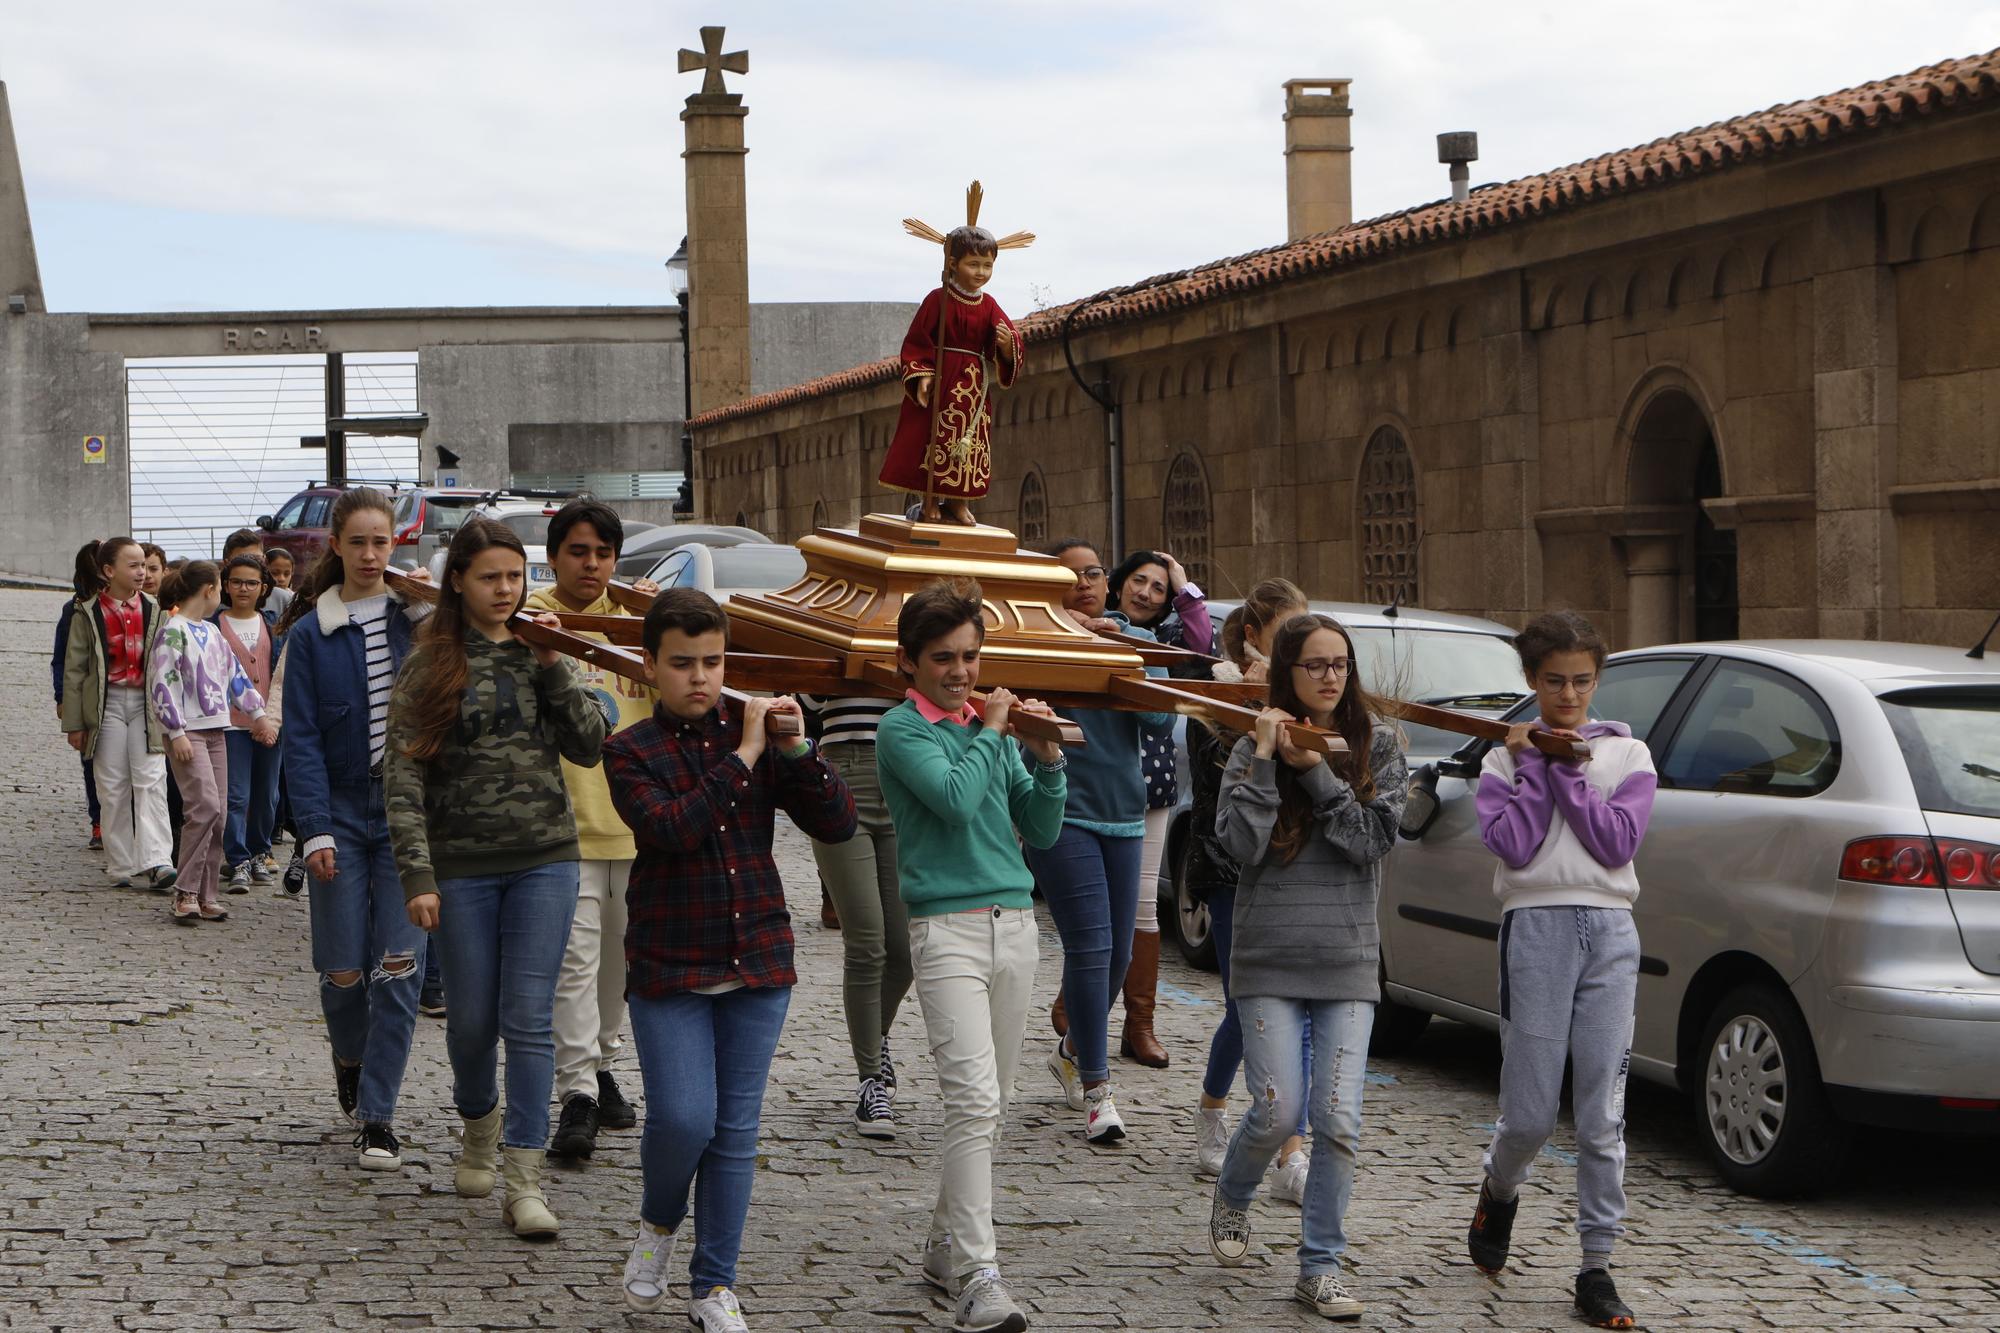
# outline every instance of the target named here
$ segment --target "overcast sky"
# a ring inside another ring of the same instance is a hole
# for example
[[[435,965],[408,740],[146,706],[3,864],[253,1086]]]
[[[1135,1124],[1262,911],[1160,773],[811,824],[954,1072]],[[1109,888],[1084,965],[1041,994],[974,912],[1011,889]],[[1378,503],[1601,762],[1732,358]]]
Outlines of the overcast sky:
[[[984,179],[988,225],[1039,232],[1035,248],[1003,256],[992,290],[1016,312],[1283,240],[1282,81],[1311,75],[1353,78],[1356,216],[1394,211],[1448,192],[1433,140],[1444,129],[1480,132],[1474,183],[1518,177],[1747,111],[2000,46],[2000,2],[1821,0],[1810,9],[1723,0],[1371,4],[1315,0],[1016,0],[1004,5],[872,3],[398,3],[246,4],[15,0],[0,11],[0,76],[8,83],[51,309],[94,310],[667,302],[663,263],[684,232],[680,108],[700,76],[676,74],[675,55],[706,21],[728,20],[727,50],[749,49],[752,73],[729,80],[746,98],[753,300],[916,299],[931,279],[933,258],[897,228],[905,214],[951,225],[970,177]]]

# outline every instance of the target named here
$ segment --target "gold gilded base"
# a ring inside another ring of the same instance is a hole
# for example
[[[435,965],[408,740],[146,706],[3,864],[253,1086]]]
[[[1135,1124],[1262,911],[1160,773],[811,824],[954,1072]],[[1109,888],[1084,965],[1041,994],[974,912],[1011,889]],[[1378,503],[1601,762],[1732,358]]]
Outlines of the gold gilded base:
[[[851,680],[865,679],[865,662],[896,663],[896,621],[906,598],[923,586],[943,577],[967,576],[980,584],[987,632],[982,654],[981,685],[1023,692],[1103,695],[1113,676],[1140,677],[1144,663],[1135,650],[1079,629],[1062,608],[1062,596],[1076,584],[1073,572],[1052,557],[1020,549],[1014,534],[1001,528],[928,523],[872,513],[855,530],[822,528],[797,541],[808,568],[793,586],[771,594],[734,596],[729,605],[733,647],[754,653],[840,657]]]

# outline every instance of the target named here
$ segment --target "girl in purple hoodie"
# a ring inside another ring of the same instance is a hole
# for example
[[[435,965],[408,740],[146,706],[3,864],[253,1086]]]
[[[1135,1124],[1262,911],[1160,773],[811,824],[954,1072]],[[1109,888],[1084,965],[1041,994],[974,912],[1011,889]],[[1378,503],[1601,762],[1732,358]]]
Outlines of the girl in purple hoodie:
[[[1490,1275],[1506,1265],[1520,1187],[1554,1128],[1565,1065],[1572,1065],[1577,1145],[1578,1224],[1583,1256],[1575,1284],[1576,1307],[1593,1326],[1618,1329],[1635,1326],[1607,1270],[1625,1212],[1623,1117],[1640,947],[1630,908],[1640,889],[1632,862],[1647,825],[1657,781],[1649,750],[1622,723],[1587,720],[1607,646],[1583,617],[1562,611],[1539,616],[1514,640],[1540,716],[1512,727],[1505,744],[1487,753],[1475,799],[1483,839],[1499,859],[1493,889],[1505,908],[1500,936],[1500,1012],[1503,1049],[1499,1120],[1484,1159],[1484,1179],[1467,1239],[1471,1259]],[[1589,758],[1581,761],[1549,759],[1527,741],[1536,727],[1589,742]]]

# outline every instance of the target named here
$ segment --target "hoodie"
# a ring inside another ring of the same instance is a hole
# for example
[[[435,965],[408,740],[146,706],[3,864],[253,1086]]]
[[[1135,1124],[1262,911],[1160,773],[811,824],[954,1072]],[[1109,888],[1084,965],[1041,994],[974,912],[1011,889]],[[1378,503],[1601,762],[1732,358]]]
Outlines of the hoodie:
[[[1586,722],[1580,733],[1591,742],[1592,758],[1582,763],[1550,759],[1531,747],[1517,758],[1499,744],[1486,754],[1475,799],[1482,839],[1499,859],[1492,890],[1505,908],[1581,906],[1628,910],[1640,891],[1632,863],[1647,826],[1657,782],[1650,752],[1622,722]]]

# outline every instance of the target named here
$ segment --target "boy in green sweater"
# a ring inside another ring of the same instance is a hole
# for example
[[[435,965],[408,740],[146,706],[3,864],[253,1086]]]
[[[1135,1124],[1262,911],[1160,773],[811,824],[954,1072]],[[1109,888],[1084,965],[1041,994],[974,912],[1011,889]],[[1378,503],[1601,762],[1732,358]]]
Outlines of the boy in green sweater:
[[[1054,741],[1022,741],[1033,762],[1032,773],[1008,733],[1011,712],[1052,716],[1047,705],[996,689],[984,701],[983,720],[972,702],[984,633],[979,585],[965,579],[934,583],[907,598],[898,619],[899,667],[914,687],[879,722],[876,760],[883,795],[897,830],[901,893],[910,911],[912,971],[944,1102],[939,1191],[923,1258],[923,1276],[955,1301],[954,1329],[964,1333],[1018,1333],[1028,1322],[999,1275],[992,1220],[992,1149],[1011,1094],[1038,958],[1038,933],[1031,897],[1032,881],[1014,836],[1039,849],[1052,845],[1060,831],[1066,795],[1063,755]]]

